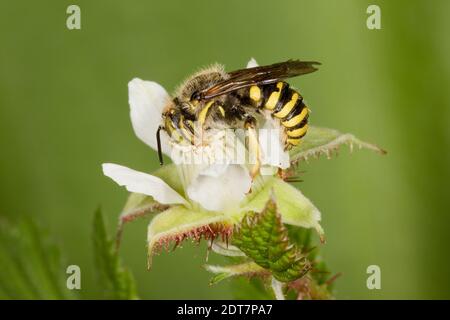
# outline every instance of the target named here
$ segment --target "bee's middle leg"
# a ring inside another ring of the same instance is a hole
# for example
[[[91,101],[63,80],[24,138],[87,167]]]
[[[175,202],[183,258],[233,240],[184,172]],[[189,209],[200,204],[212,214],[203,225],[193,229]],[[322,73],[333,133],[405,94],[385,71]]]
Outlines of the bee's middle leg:
[[[244,127],[248,132],[248,147],[250,158],[250,160],[254,160],[254,163],[250,173],[253,180],[260,172],[261,164],[261,154],[260,145],[258,139],[258,135],[256,129],[256,120],[253,116],[247,115],[244,122]]]

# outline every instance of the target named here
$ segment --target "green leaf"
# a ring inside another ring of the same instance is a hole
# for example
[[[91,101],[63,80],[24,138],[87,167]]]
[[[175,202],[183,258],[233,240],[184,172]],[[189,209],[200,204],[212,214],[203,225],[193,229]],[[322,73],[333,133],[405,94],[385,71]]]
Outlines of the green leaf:
[[[253,262],[247,262],[239,264],[225,266],[209,265],[204,265],[205,269],[215,275],[210,281],[210,285],[215,284],[223,280],[231,277],[240,276],[251,276],[257,274],[267,274],[268,272],[257,264]]]
[[[172,241],[177,245],[187,238],[190,238],[199,241],[202,239],[214,239],[217,237],[228,237],[232,230],[232,223],[229,216],[213,212],[199,210],[195,211],[181,206],[174,206],[170,208],[154,217],[149,226],[147,235],[148,245],[149,268],[151,264],[151,258],[155,250],[162,247],[167,247]]]
[[[302,249],[302,252],[306,252],[311,250],[312,248],[312,234],[311,229],[307,229],[300,227],[290,225],[288,226],[287,227],[288,231],[290,240],[294,243],[300,248]]]
[[[281,216],[277,211],[277,206],[272,196],[261,213],[251,212],[245,216],[240,225],[236,229],[234,234],[232,243],[236,246],[258,265],[270,271],[275,279],[282,282],[287,282],[295,280],[304,276],[310,270],[310,265],[305,256],[303,256],[297,248],[289,243],[288,232],[282,223]]]
[[[296,244],[307,257],[313,267],[309,274],[309,278],[303,278],[296,282],[290,284],[291,293],[294,293],[294,298],[302,297],[302,299],[333,299],[332,291],[335,278],[339,276],[339,274],[335,275],[332,274],[326,264],[319,255],[319,249],[312,244],[312,235],[311,230],[293,226],[288,226],[289,237],[292,242]]]
[[[104,298],[111,299],[138,299],[134,279],[130,271],[122,267],[120,259],[114,245],[114,241],[108,236],[102,213],[98,209],[94,216],[93,238],[96,267],[99,277],[99,281],[103,290]]]
[[[0,298],[7,299],[70,299],[77,298],[77,292],[67,289],[66,284],[66,266],[62,262],[60,251],[58,247],[50,238],[47,232],[28,217],[22,217],[20,221],[13,223],[4,220],[0,221],[0,263],[1,267],[0,278]]]
[[[291,162],[295,163],[299,161],[305,161],[312,157],[318,157],[323,154],[330,158],[333,152],[336,152],[341,145],[346,144],[350,145],[350,149],[352,150],[354,145],[360,148],[365,148],[383,154],[387,152],[373,144],[368,143],[358,139],[354,135],[347,133],[342,133],[336,130],[332,129],[310,126],[306,135],[302,140],[301,144],[291,149],[290,154]]]
[[[272,192],[277,200],[278,212],[281,216],[283,223],[306,228],[315,228],[321,238],[323,238],[323,230],[319,223],[321,219],[321,215],[318,209],[312,204],[310,200],[303,195],[300,191],[288,183],[276,177],[270,177],[265,180],[262,188],[252,196],[248,200],[247,204],[243,206],[243,210],[259,212],[264,209],[266,203],[270,200]]]

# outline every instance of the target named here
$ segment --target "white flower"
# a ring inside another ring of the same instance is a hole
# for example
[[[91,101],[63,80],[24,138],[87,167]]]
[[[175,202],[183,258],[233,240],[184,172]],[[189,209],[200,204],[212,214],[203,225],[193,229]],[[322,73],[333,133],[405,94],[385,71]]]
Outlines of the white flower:
[[[125,186],[128,191],[152,196],[155,200],[162,204],[187,204],[186,200],[168,185],[164,181],[157,177],[122,166],[110,163],[106,163],[102,165],[104,174],[112,179],[121,186]]]
[[[236,164],[231,161],[229,154],[235,151],[236,145],[230,152],[226,136],[219,136],[208,146],[179,145],[172,142],[165,131],[161,131],[162,151],[171,158],[178,165],[180,158],[193,157],[199,154],[209,160],[201,163],[182,163],[177,166],[187,199],[174,190],[160,178],[115,164],[107,163],[103,164],[103,173],[120,185],[126,187],[128,191],[152,196],[155,200],[163,204],[181,204],[188,205],[193,202],[201,205],[204,209],[212,211],[226,211],[238,206],[251,189],[252,181],[247,164]],[[128,83],[129,93],[130,115],[133,128],[137,137],[152,148],[157,150],[156,133],[157,129],[162,123],[162,111],[171,98],[165,89],[158,83],[135,78]],[[264,130],[260,130],[258,139],[268,143],[261,143],[261,156],[262,174],[273,174],[278,167],[284,169],[289,166],[289,155],[284,149],[280,137]],[[279,124],[267,113],[261,128],[266,129],[279,128]],[[251,59],[246,67],[257,66],[256,60]],[[215,146],[214,141],[221,145],[222,149]],[[220,158],[217,153],[225,155]]]

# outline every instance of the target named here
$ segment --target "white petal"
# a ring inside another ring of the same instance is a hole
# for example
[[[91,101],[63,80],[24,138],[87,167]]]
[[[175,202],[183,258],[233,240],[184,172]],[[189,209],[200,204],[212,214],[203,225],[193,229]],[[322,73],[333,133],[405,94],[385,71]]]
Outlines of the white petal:
[[[213,177],[218,177],[224,174],[225,172],[228,168],[229,164],[211,164],[201,171],[201,175],[203,175]]]
[[[263,126],[259,131],[259,137],[258,137],[261,148],[262,157],[261,161],[263,165],[267,165],[284,169],[288,168],[290,165],[290,161],[289,152],[284,150],[284,146],[281,137],[281,133],[279,121],[274,119],[270,115],[265,118],[267,118]]]
[[[148,174],[133,170],[129,168],[115,164],[107,163],[102,165],[104,175],[109,177],[121,186],[125,186],[128,191],[139,193],[151,196],[160,203],[165,204],[186,204],[187,202],[183,197],[174,190],[161,179],[157,177]]]
[[[255,59],[253,58],[251,58],[247,64],[247,67],[245,68],[251,68],[259,66]]]
[[[188,186],[187,191],[188,196],[193,200],[199,203],[205,209],[213,211],[223,211],[238,206],[241,201],[245,198],[246,193],[250,190],[251,184],[251,178],[247,169],[239,165],[229,165],[225,171],[220,175],[216,177],[202,174],[198,175],[194,181]]]
[[[128,83],[130,111],[130,115],[133,128],[138,138],[157,151],[156,134],[157,130],[162,121],[161,115],[164,107],[170,99],[170,96],[162,86],[155,82],[148,81],[144,81],[138,78],[135,78]],[[170,155],[170,149],[167,133],[161,130],[162,148],[164,153]]]

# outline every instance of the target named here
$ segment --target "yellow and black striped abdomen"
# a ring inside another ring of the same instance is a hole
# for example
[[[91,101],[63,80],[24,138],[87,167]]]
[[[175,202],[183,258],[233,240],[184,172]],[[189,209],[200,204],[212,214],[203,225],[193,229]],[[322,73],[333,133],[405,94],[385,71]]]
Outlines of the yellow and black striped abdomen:
[[[249,96],[252,104],[256,107],[265,109],[271,111],[273,117],[279,119],[282,126],[284,127],[286,135],[286,147],[289,148],[299,144],[302,137],[306,134],[308,127],[307,121],[308,123],[309,110],[303,101],[303,97],[296,91],[289,87],[289,85],[285,82],[277,82],[279,83],[259,86],[251,86],[249,89]]]

